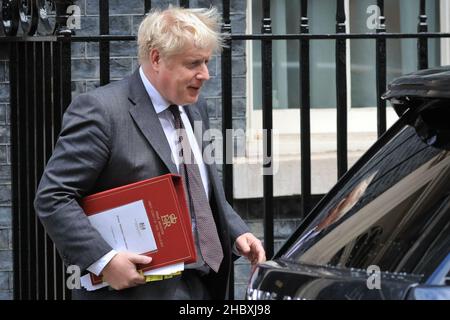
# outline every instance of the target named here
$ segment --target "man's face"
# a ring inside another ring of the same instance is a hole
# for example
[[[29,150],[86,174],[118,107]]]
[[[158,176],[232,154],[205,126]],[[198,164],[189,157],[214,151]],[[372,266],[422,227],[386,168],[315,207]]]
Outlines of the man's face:
[[[159,58],[158,69],[156,75],[158,85],[157,89],[169,103],[180,105],[184,105],[194,103],[198,100],[201,88],[205,81],[209,79],[209,74],[207,66],[213,50],[207,49],[198,49],[193,46],[189,46],[180,54],[175,55],[168,58]]]

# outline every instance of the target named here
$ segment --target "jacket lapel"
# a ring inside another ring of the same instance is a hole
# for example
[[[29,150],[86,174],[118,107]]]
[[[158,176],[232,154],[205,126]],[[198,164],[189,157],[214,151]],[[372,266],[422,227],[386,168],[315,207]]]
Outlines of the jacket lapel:
[[[171,157],[171,151],[159,119],[140,77],[139,70],[138,68],[131,77],[129,87],[129,99],[133,105],[129,111],[136,124],[155,151],[167,167],[171,173],[178,174],[177,168]]]

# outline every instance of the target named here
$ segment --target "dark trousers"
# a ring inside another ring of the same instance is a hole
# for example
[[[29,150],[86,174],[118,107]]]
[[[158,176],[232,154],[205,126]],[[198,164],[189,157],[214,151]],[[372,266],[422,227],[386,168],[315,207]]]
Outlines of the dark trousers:
[[[108,287],[93,291],[87,291],[83,289],[72,290],[72,300],[160,300],[210,300],[211,296],[203,278],[198,271],[189,269],[183,271],[181,275],[173,278],[164,280],[151,282],[127,289],[117,291]]]
[[[188,270],[183,271],[181,278],[181,282],[175,291],[174,300],[211,300],[211,296],[202,276],[195,270]]]

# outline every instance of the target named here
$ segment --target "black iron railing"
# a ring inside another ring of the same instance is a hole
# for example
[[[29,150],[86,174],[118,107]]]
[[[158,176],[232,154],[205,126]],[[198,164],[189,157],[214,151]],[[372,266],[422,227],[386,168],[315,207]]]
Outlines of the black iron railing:
[[[135,36],[109,35],[109,1],[99,1],[100,29],[99,36],[75,36],[67,27],[67,7],[74,3],[68,0],[45,1],[35,0],[23,1],[11,0],[1,2],[6,36],[0,36],[0,45],[8,45],[10,49],[10,58],[12,170],[14,259],[14,296],[18,299],[53,299],[68,298],[65,283],[65,271],[52,243],[35,217],[32,203],[39,178],[50,155],[60,128],[61,116],[71,99],[71,80],[70,73],[71,57],[70,44],[74,42],[98,42],[100,50],[100,85],[110,82],[110,43],[114,41],[136,41]],[[347,57],[346,40],[351,39],[373,39],[376,44],[375,60],[376,66],[377,118],[378,137],[386,131],[386,102],[380,98],[386,88],[387,60],[386,39],[417,39],[418,69],[428,68],[428,38],[450,38],[450,33],[428,32],[425,0],[421,0],[417,33],[387,33],[384,12],[384,0],[373,1],[381,9],[375,34],[349,34],[346,25],[345,0],[336,0],[336,34],[310,34],[310,22],[308,18],[308,0],[300,0],[300,28],[296,34],[272,34],[271,0],[263,0],[263,15],[260,34],[234,34],[230,19],[230,0],[222,0],[223,22],[222,31],[229,34],[228,45],[221,54],[222,100],[222,127],[224,139],[224,151],[223,180],[227,199],[233,204],[233,168],[230,156],[226,149],[226,139],[232,139],[227,130],[232,128],[232,51],[234,40],[261,41],[262,79],[261,77],[263,122],[264,136],[264,170],[266,174],[263,179],[264,209],[264,241],[268,258],[274,254],[273,192],[272,157],[273,98],[272,93],[272,43],[279,40],[298,40],[300,45],[299,62],[300,96],[301,200],[300,218],[310,211],[314,203],[311,191],[311,159],[310,110],[311,106],[310,81],[310,46],[312,41],[326,40],[335,42],[337,130],[337,165],[339,178],[347,171]],[[44,4],[53,11],[54,25],[50,26],[52,19],[38,18],[39,6]],[[46,24],[46,30],[53,30],[53,36],[35,36],[40,24]],[[152,6],[151,0],[143,0],[146,13]],[[28,37],[16,36],[20,25],[25,26],[22,33]],[[28,21],[20,21],[20,9],[28,17]],[[189,0],[179,0],[180,6],[189,7]]]
[[[17,41],[10,44],[11,132],[12,170],[13,241],[14,259],[14,290],[16,299],[53,299],[66,297],[66,292],[64,278],[65,270],[53,244],[43,229],[34,212],[33,205],[36,190],[46,162],[51,155],[56,138],[60,130],[61,119],[66,106],[70,103],[70,42],[49,37],[38,41]]]

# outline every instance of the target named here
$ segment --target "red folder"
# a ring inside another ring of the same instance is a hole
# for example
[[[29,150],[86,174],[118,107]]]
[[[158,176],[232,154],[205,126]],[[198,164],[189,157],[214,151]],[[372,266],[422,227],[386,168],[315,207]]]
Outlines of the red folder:
[[[137,201],[142,200],[151,226],[157,247],[156,251],[146,252],[142,254],[152,257],[152,262],[147,265],[139,265],[138,270],[146,271],[182,262],[191,263],[196,261],[196,254],[192,232],[191,221],[187,205],[183,184],[180,176],[172,174],[164,175],[94,194],[83,199],[80,204],[88,216],[99,213]],[[94,285],[102,282],[102,278],[91,274],[91,280]]]

